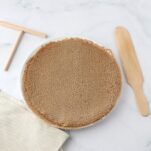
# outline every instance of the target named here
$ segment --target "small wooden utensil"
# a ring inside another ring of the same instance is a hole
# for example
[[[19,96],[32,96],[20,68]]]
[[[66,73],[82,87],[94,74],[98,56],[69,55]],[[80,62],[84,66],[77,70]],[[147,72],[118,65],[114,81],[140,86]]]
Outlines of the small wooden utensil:
[[[117,27],[115,31],[115,37],[117,46],[120,52],[120,56],[123,66],[126,76],[128,84],[131,86],[135,94],[136,100],[137,105],[139,110],[143,117],[144,116],[148,116],[149,114],[149,107],[145,96],[143,90],[143,83],[144,81],[142,72],[136,55],[135,51],[130,34],[129,33],[124,27]]]
[[[37,36],[44,38],[48,37],[47,36],[45,33],[41,33],[41,32],[29,29],[28,28],[17,25],[4,21],[0,21],[0,25],[5,27],[13,29],[19,31],[19,34],[15,43],[12,47],[12,48],[4,65],[4,70],[7,71],[12,61],[18,47],[20,43],[24,33],[27,33]]]

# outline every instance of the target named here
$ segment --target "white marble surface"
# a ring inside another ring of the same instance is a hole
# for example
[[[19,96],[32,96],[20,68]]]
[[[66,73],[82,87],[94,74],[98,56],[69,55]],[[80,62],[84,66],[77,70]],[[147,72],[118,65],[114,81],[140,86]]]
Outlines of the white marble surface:
[[[118,25],[123,25],[127,27],[131,33],[134,41],[138,56],[144,75],[145,81],[144,85],[145,93],[150,104],[150,110],[151,108],[151,66],[151,16],[150,12],[151,8],[151,1],[147,0],[72,0],[0,0],[0,20],[5,20],[19,24],[45,32],[49,35],[49,39],[42,39],[26,34],[24,37],[9,71],[5,72],[1,69],[5,60],[11,45],[14,42],[17,32],[0,27],[0,88],[19,99],[23,99],[22,96],[20,86],[20,74],[25,60],[34,49],[44,42],[61,37],[73,36],[84,37],[93,40],[106,47],[111,48],[121,68],[118,53],[118,51],[115,45],[113,32],[115,27]],[[136,108],[134,96],[130,87],[126,83],[123,75],[123,89],[121,97],[116,107],[108,117],[94,126],[84,129],[70,132],[71,137],[64,147],[64,151],[145,151],[151,151],[151,116],[144,118],[140,116]]]

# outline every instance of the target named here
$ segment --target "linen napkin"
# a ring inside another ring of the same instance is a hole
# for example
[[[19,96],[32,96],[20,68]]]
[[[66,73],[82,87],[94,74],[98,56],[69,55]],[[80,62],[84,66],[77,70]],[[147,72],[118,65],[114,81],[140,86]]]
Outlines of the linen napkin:
[[[52,127],[39,118],[34,114],[30,111],[26,105],[20,101],[18,101],[12,97],[2,91],[0,91],[0,151],[58,151],[62,146],[69,136],[68,134],[61,130],[56,128]]]

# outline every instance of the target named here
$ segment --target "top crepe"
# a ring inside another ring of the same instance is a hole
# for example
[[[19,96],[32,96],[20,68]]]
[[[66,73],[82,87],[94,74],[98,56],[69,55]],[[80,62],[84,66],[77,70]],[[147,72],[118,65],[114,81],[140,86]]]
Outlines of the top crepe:
[[[39,116],[47,121],[51,124],[57,127],[65,129],[70,129],[81,128],[91,124],[102,118],[109,113],[115,104],[120,93],[121,87],[121,77],[117,63],[112,55],[109,51],[104,48],[97,45],[90,41],[82,39],[76,38],[71,38],[69,39],[65,39],[60,41],[50,42],[39,49],[37,51],[28,61],[25,66],[23,74],[23,79],[22,83],[23,89],[23,93],[26,101],[30,108]]]

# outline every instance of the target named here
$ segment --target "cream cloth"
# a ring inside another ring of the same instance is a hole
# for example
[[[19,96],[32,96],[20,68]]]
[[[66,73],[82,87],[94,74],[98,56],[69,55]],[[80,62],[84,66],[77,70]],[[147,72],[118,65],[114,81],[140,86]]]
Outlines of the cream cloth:
[[[5,93],[1,91],[0,92],[0,151],[58,151],[66,140],[67,140],[68,136],[68,134],[56,128],[54,128],[50,126],[46,123],[40,119],[29,110],[26,105],[21,102],[17,101],[16,100]]]

